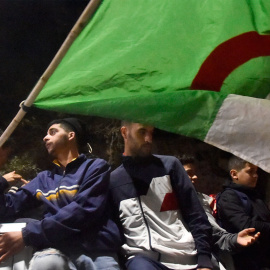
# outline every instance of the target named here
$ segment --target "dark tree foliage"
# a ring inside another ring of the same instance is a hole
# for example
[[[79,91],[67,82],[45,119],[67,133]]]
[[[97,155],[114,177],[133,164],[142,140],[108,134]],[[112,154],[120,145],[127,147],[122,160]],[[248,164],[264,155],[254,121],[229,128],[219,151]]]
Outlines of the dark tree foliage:
[[[11,158],[11,160],[3,170],[6,172],[14,170],[21,174],[27,179],[33,178],[39,171],[50,168],[51,161],[46,151],[42,140],[47,131],[47,125],[52,119],[76,116],[86,123],[90,132],[90,141],[93,151],[91,157],[99,157],[107,160],[113,169],[121,164],[121,157],[123,150],[123,141],[120,135],[120,121],[98,117],[71,115],[32,109],[20,124],[12,136],[15,142],[15,146]],[[194,155],[198,161],[198,165],[201,179],[200,186],[200,190],[206,193],[215,193],[219,191],[223,182],[226,177],[226,164],[229,154],[195,139],[189,138],[175,134],[156,129],[154,136],[155,138],[153,148],[153,152],[157,154],[174,155],[176,156],[185,153],[190,153]]]

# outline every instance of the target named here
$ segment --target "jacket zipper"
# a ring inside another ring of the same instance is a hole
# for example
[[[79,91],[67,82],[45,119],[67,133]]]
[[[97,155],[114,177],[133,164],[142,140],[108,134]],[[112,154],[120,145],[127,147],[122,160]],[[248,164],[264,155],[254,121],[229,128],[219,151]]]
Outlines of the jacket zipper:
[[[60,188],[63,178],[64,180],[65,175],[65,171],[63,171],[62,177],[59,182],[58,187],[58,192],[57,190],[58,194],[58,195],[57,199],[59,207],[61,207],[61,202],[60,198],[61,200],[60,196],[61,198]]]
[[[149,246],[152,251],[158,253],[158,259],[156,260],[160,261],[161,254],[152,247],[151,240],[151,234],[149,226],[143,210],[143,209],[140,196],[136,197],[138,198],[139,204],[143,218],[146,225],[147,230],[148,232],[149,242]]]

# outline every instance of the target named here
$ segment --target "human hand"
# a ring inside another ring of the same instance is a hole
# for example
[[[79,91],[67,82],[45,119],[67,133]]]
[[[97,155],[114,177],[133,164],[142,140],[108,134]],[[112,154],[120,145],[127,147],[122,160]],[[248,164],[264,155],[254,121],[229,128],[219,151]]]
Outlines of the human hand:
[[[11,172],[4,175],[2,176],[8,181],[6,182],[12,183],[16,181],[21,179],[22,177],[22,176],[18,174],[14,171]]]
[[[259,238],[260,234],[260,232],[258,232],[255,234],[254,235],[255,229],[256,228],[248,228],[239,232],[237,236],[237,243],[243,247],[248,246],[252,244]]]
[[[23,249],[25,245],[23,239],[22,232],[20,231],[16,232],[8,232],[0,235],[0,263],[5,260],[14,255],[18,253]]]
[[[31,181],[26,180],[22,178],[20,180],[22,183],[21,187],[22,187],[30,182]]]
[[[25,180],[24,180],[21,175],[18,174],[14,171],[11,172],[4,175],[3,176],[7,181],[10,185],[14,184],[19,181],[21,181],[23,185],[29,182]]]
[[[212,270],[209,268],[197,268],[197,270]]]

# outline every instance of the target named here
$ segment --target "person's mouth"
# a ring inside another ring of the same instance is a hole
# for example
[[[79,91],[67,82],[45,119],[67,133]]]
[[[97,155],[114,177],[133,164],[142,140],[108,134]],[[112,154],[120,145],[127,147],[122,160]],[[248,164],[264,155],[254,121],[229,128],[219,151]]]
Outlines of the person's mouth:
[[[50,149],[51,143],[45,143],[45,146],[48,151],[49,147]]]

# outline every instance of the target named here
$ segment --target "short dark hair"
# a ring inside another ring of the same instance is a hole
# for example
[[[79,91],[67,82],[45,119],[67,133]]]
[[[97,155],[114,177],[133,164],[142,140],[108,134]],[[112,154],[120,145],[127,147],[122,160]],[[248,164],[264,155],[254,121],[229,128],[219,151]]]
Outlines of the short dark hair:
[[[229,172],[230,171],[233,169],[237,170],[238,171],[244,168],[248,162],[247,161],[240,158],[236,156],[232,156],[229,160],[228,165]]]
[[[89,132],[87,127],[85,123],[80,120],[76,118],[66,118],[62,119],[57,119],[52,121],[48,124],[47,129],[48,129],[54,124],[60,124],[60,125],[66,132],[74,131],[76,136],[76,141],[79,148],[84,148],[87,144],[89,141]]]
[[[121,123],[121,127],[124,126],[129,126],[134,122],[126,120],[122,120]]]
[[[195,164],[195,157],[193,155],[189,154],[184,154],[176,156],[180,161],[183,164],[181,165],[191,164]]]

